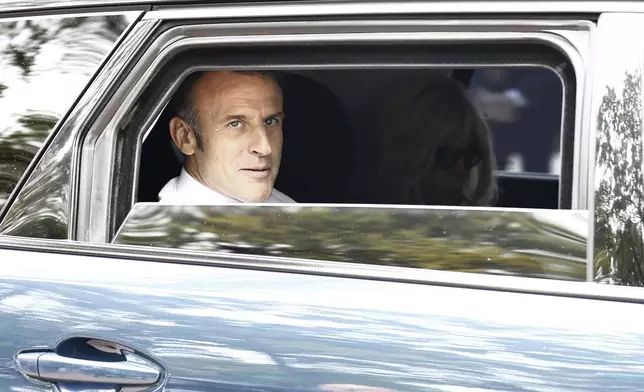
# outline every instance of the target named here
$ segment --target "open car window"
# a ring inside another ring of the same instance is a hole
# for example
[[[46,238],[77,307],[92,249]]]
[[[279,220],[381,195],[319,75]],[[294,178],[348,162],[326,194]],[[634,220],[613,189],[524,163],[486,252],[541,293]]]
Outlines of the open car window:
[[[278,152],[279,168],[273,188],[298,203],[331,203],[511,207],[556,209],[567,205],[560,200],[570,198],[571,182],[561,184],[561,139],[568,130],[563,127],[564,97],[564,77],[551,67],[506,67],[449,70],[432,68],[408,70],[292,70],[275,72],[281,91],[283,118],[280,125],[282,135]],[[181,178],[207,177],[210,165],[202,163],[198,175],[193,168],[190,177],[181,172],[189,160],[202,154],[198,149],[184,154],[171,135],[170,125],[174,118],[183,118],[176,97],[192,77],[188,75],[165,108],[143,142],[137,196],[138,202],[157,202],[168,189],[167,185]],[[514,84],[522,88],[481,84],[479,74],[491,72],[512,75]],[[225,168],[225,152],[220,142],[202,155]],[[519,83],[536,77],[547,81],[551,88],[538,94]],[[214,114],[198,126],[222,136],[213,122]],[[195,178],[214,189],[228,186],[213,178]],[[200,71],[216,82],[218,73],[230,71]],[[213,97],[217,97],[216,87],[211,87]],[[266,202],[274,202],[280,198],[267,198]],[[575,90],[572,82],[566,90]],[[460,78],[464,73],[470,76],[466,79]]]

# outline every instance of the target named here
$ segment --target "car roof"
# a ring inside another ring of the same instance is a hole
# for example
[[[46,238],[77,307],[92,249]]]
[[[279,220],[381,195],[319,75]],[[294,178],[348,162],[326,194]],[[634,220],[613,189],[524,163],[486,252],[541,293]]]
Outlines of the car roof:
[[[96,8],[107,8],[111,11],[118,11],[120,7],[136,6],[157,8],[167,6],[188,4],[199,5],[218,5],[267,3],[271,2],[276,4],[297,3],[301,5],[309,4],[313,5],[326,4],[352,4],[361,6],[361,12],[368,13],[384,4],[406,5],[405,9],[409,10],[418,7],[419,12],[433,12],[432,5],[444,6],[449,4],[454,5],[454,9],[467,12],[469,7],[479,4],[475,9],[482,9],[480,4],[487,2],[483,0],[356,0],[324,0],[320,1],[312,0],[0,0],[0,16],[8,14],[19,14],[24,12],[35,13],[42,13],[50,11],[58,13],[79,10],[86,11]],[[555,13],[594,14],[606,12],[644,12],[644,0],[627,1],[617,0],[491,0],[487,3],[496,5],[493,12],[516,13]],[[436,12],[441,12],[442,7],[437,7]]]
[[[166,2],[162,0],[160,1],[154,0],[150,1],[128,0],[4,0],[0,2],[0,13],[43,10],[69,9],[80,8],[89,8],[99,6],[123,6],[141,4],[147,4],[161,2]]]

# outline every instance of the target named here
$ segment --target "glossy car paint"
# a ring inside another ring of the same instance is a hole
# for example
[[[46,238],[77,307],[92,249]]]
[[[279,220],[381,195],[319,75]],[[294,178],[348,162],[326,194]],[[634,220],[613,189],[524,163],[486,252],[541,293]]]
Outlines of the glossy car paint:
[[[46,256],[20,251],[4,251],[2,258],[21,262],[2,263],[0,312],[2,340],[0,348],[0,389],[46,391],[48,387],[29,382],[10,366],[16,350],[39,346],[50,346],[63,338],[82,336],[109,340],[139,350],[161,363],[167,373],[166,391],[247,391],[318,390],[325,384],[354,384],[400,391],[446,391],[469,387],[473,390],[600,391],[637,390],[644,382],[641,364],[644,359],[643,313],[639,304],[412,284],[270,272],[52,254]],[[532,279],[501,277],[529,285]],[[595,285],[591,283],[561,283],[561,285]]]
[[[448,273],[440,286],[422,281],[427,272],[395,267],[378,267],[379,278],[368,279],[374,270],[336,263],[298,261],[309,268],[285,273],[278,260],[265,259],[260,269],[250,256],[236,257],[239,268],[195,264],[194,259],[166,254],[163,262],[142,261],[159,254],[158,249],[95,247],[61,241],[58,245],[5,236],[0,242],[5,247],[39,249],[35,251],[2,249],[0,270],[0,389],[10,391],[52,391],[51,386],[31,381],[20,374],[14,358],[20,349],[51,348],[75,336],[102,339],[125,345],[151,357],[165,368],[162,386],[169,391],[240,391],[325,390],[349,383],[398,391],[510,390],[563,391],[633,391],[644,385],[641,290],[624,287],[607,287],[590,283],[536,281],[527,278],[495,277],[491,284],[485,275],[474,276],[482,282],[478,289],[454,287],[460,279],[473,279],[471,274]],[[629,302],[549,295],[546,289],[529,294],[500,290],[500,280],[513,287],[543,287],[617,293]],[[384,281],[382,276],[404,274],[419,276],[417,283]],[[328,276],[329,264],[354,278]],[[86,254],[94,252],[102,256],[80,256],[82,248]],[[83,385],[84,390],[97,390],[96,385]]]

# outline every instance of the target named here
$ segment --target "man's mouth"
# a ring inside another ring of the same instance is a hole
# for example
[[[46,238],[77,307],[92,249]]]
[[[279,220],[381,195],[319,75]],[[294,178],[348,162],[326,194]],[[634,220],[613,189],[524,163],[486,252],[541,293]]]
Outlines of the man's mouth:
[[[250,177],[254,179],[261,179],[265,178],[269,176],[271,172],[271,168],[269,167],[255,167],[251,168],[246,168],[241,170],[243,173]]]

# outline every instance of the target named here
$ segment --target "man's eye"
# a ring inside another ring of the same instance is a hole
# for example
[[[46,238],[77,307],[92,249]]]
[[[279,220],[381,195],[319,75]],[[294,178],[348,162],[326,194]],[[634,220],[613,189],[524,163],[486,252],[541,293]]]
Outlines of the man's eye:
[[[265,125],[270,126],[275,125],[279,123],[279,119],[275,118],[270,118],[266,120],[265,121]]]
[[[237,128],[241,126],[241,122],[236,120],[237,121],[233,121],[228,124],[228,126],[232,127],[233,128]]]

